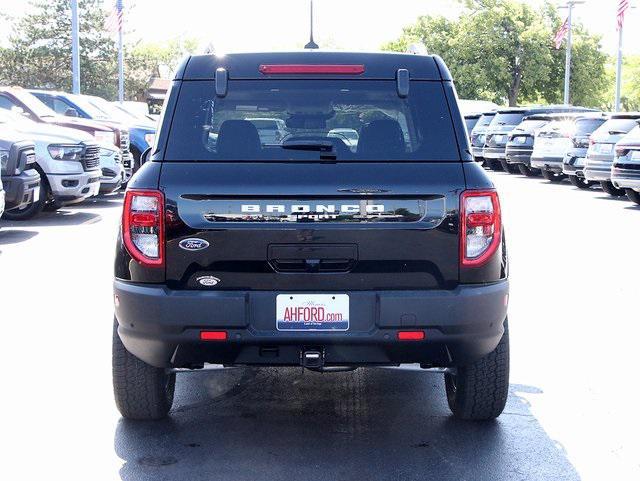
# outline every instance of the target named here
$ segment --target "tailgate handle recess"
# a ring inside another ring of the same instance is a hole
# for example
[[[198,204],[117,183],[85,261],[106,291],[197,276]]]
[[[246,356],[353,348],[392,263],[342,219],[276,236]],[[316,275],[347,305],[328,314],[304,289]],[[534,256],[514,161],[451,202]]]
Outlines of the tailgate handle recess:
[[[289,245],[270,245],[268,251],[268,259],[271,266],[276,272],[304,272],[308,273],[327,272],[347,272],[353,269],[357,261],[358,254],[356,245],[319,245],[291,244]]]

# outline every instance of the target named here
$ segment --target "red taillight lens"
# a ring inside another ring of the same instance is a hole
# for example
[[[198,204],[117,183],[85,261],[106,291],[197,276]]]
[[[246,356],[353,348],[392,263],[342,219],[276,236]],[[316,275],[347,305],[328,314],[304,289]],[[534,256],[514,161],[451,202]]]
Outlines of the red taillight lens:
[[[123,237],[126,248],[132,257],[142,265],[156,267],[164,265],[164,197],[162,192],[153,190],[128,190],[125,195],[123,211],[122,225]]]
[[[200,339],[204,341],[223,341],[227,340],[227,331],[200,331]]]
[[[469,190],[463,192],[461,196],[460,214],[461,218],[461,265],[465,267],[478,267],[484,265],[495,252],[501,241],[501,215],[498,194],[494,191],[479,191]]]
[[[401,331],[396,334],[399,341],[417,341],[425,339],[425,331]]]
[[[332,74],[355,75],[364,73],[365,69],[364,65],[322,65],[300,64],[263,65],[259,66],[259,71],[263,74]]]

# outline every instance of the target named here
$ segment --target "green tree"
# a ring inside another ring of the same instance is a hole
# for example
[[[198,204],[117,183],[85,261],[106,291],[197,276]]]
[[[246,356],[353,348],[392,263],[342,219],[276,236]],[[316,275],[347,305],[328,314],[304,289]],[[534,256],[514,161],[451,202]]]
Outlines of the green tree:
[[[520,103],[537,101],[550,102],[562,101],[564,70],[564,48],[555,51],[552,39],[561,22],[555,6],[547,2],[539,10],[516,0],[466,0],[463,13],[458,20],[449,20],[443,17],[428,16],[419,18],[415,25],[405,28],[399,39],[384,46],[388,50],[405,50],[407,45],[416,41],[422,42],[429,52],[440,55],[450,68],[455,79],[458,91],[462,97],[489,100],[514,106]],[[572,65],[574,102],[594,105],[602,101],[602,94],[606,86],[606,74],[603,66],[606,56],[601,52],[600,39],[578,26]]]
[[[3,83],[35,88],[53,88],[71,91],[71,9],[69,0],[37,0],[32,3],[28,14],[18,20],[9,39],[9,47],[0,51],[0,76]],[[106,80],[114,77],[116,67],[114,42],[104,30],[105,14],[101,0],[79,0],[79,23],[81,91],[112,98],[116,87]]]

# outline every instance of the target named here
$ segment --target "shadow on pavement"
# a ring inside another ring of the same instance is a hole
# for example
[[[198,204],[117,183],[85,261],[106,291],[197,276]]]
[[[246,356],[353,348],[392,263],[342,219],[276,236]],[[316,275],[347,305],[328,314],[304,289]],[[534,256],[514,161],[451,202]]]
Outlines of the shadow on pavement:
[[[76,209],[84,209],[82,208],[95,209],[106,208],[121,207],[123,202],[124,197],[124,193],[119,192],[115,194],[102,195],[94,197],[87,199],[81,203],[73,206],[75,210]]]
[[[39,233],[35,231],[21,230],[15,229],[7,230],[3,228],[0,228],[0,245],[5,245],[16,244],[28,240],[32,238]],[[2,227],[4,227],[4,221]]]
[[[59,226],[73,226],[83,224],[90,224],[98,222],[102,220],[101,214],[79,211],[75,205],[72,210],[64,207],[57,211],[53,212],[44,212],[32,219],[21,221],[2,221],[2,227],[36,227]]]
[[[278,369],[242,369],[179,374],[174,406],[169,419],[158,422],[135,422],[120,419],[115,432],[115,451],[124,462],[119,474],[123,480],[278,480],[467,480],[580,480],[579,476],[556,442],[548,437],[518,392],[539,393],[537,388],[512,385],[510,399],[504,414],[496,422],[468,423],[452,419],[446,404],[442,375],[422,372],[363,369],[348,373],[319,374],[294,368]]]

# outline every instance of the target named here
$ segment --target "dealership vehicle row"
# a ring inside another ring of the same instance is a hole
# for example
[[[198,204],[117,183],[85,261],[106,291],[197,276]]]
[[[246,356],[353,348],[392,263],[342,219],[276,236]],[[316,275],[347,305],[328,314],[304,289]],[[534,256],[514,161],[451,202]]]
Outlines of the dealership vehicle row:
[[[2,162],[2,180],[7,201],[2,218],[10,220],[24,220],[32,218],[44,210],[56,210],[62,206],[79,203],[100,193],[107,194],[119,190],[140,166],[142,154],[153,144],[155,135],[155,120],[127,109],[127,106],[112,103],[97,97],[45,91],[30,91],[17,87],[0,87],[0,158]]]
[[[502,170],[511,174],[519,173],[528,177],[541,176],[554,184],[567,179],[579,189],[587,189],[598,184],[606,194],[616,197],[626,196],[631,201],[640,205],[640,112],[606,113],[590,109],[565,105],[509,108],[498,108],[479,113],[467,113],[465,117],[473,158],[493,170]]]

